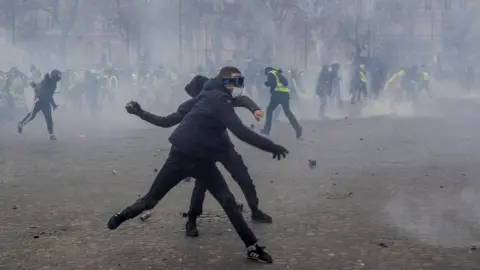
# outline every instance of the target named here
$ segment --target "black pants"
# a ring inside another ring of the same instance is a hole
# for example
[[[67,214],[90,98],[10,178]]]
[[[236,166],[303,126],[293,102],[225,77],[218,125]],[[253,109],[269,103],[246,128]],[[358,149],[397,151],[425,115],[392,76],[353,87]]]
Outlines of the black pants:
[[[257,239],[247,224],[240,211],[237,206],[234,196],[229,189],[225,180],[216,166],[214,160],[201,160],[188,156],[172,147],[172,148],[166,161],[156,177],[148,193],[121,212],[128,218],[134,218],[146,210],[150,210],[174,187],[185,178],[191,176],[201,183],[214,197],[221,205],[238,234],[247,247],[256,243]]]
[[[320,100],[320,105],[319,114],[320,118],[325,118],[326,116],[326,108],[330,98],[330,101],[336,100],[338,109],[341,109],[343,105],[341,95],[340,89],[339,88],[335,88],[331,87],[333,88],[327,93],[326,94],[323,90],[316,92],[319,94],[317,94]]]
[[[263,128],[264,133],[269,134],[271,129],[272,122],[273,112],[280,104],[286,116],[290,123],[297,133],[297,134],[301,132],[301,128],[297,120],[293,114],[290,108],[290,98],[289,93],[274,91],[271,96],[270,101],[267,107],[266,115],[266,119],[264,129]]]
[[[259,201],[255,187],[241,156],[232,146],[229,151],[219,156],[217,161],[221,163],[231,175],[234,180],[238,183],[244,194],[250,209],[254,212],[258,210]],[[195,183],[190,203],[189,217],[195,218],[203,213],[203,203],[205,198],[206,188],[201,182],[197,181]]]
[[[47,101],[41,100],[37,100],[34,104],[32,111],[28,113],[20,123],[20,124],[25,125],[34,119],[39,111],[42,111],[46,121],[48,131],[51,136],[53,133],[53,125],[52,112],[52,108],[49,102]]]
[[[368,97],[367,86],[365,83],[360,83],[357,89],[356,88],[352,94],[351,100],[351,104],[355,104],[359,102],[361,100],[362,94],[365,99]]]
[[[4,111],[7,112],[6,116],[6,120],[9,121],[14,121],[15,114],[16,108],[14,97],[11,95],[7,94],[5,98],[7,109]]]

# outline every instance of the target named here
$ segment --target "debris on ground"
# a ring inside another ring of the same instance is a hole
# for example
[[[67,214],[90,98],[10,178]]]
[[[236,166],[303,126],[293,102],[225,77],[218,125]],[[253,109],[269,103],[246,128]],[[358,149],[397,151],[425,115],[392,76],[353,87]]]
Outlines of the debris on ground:
[[[117,174],[116,170],[112,170],[112,174],[115,176]]]
[[[250,129],[254,129],[255,125],[254,127],[254,124],[251,124],[250,127]]]
[[[330,194],[325,197],[328,199],[345,199],[353,196],[354,193],[352,192],[347,193],[349,194]]]
[[[17,206],[13,206],[12,209],[15,210],[17,209]]]
[[[317,164],[316,160],[310,160],[309,158],[308,163],[309,167],[312,168],[316,167]]]
[[[361,138],[360,137],[360,141],[363,141],[365,139]]]
[[[181,216],[184,218],[188,217],[188,213],[184,212],[183,213],[182,211]]]
[[[148,211],[144,212],[144,213],[140,215],[140,220],[145,221],[152,215],[150,211]]]
[[[469,249],[473,251],[477,250],[477,247],[476,246],[473,246]]]
[[[443,188],[445,186],[440,186],[440,188]]]
[[[389,248],[387,247],[389,246],[384,243],[380,243],[377,245],[383,248]]]
[[[157,173],[158,171],[157,167],[156,169],[155,167],[154,172]]]

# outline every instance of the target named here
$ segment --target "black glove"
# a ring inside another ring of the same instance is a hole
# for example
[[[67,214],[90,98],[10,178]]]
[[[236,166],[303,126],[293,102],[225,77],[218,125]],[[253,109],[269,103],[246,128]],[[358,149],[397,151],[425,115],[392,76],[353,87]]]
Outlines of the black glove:
[[[140,105],[135,101],[131,101],[127,103],[125,107],[126,111],[131,114],[138,115],[143,111]]]
[[[275,147],[273,151],[272,150],[273,155],[273,159],[275,159],[279,160],[286,157],[286,155],[290,152],[282,146],[280,145],[275,145]]]
[[[264,86],[269,87],[270,87],[270,86],[268,82],[269,81],[264,81]]]

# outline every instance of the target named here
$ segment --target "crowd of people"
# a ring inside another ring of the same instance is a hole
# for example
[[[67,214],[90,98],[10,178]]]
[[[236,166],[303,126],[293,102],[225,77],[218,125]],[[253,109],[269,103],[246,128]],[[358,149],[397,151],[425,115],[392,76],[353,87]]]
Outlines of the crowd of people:
[[[300,96],[305,94],[304,72],[289,68],[285,74],[280,68],[269,66],[258,67],[252,64],[243,72],[234,66],[226,66],[209,74],[201,69],[191,74],[189,82],[185,87],[180,86],[185,77],[172,70],[167,71],[162,65],[152,69],[142,69],[138,73],[110,68],[99,70],[53,70],[44,74],[32,65],[29,76],[14,67],[0,74],[1,82],[0,99],[4,101],[0,116],[7,121],[18,121],[17,109],[23,110],[25,116],[18,123],[18,133],[22,133],[25,127],[40,111],[44,115],[50,140],[55,140],[52,113],[58,106],[54,97],[58,90],[63,94],[65,106],[74,111],[88,110],[93,116],[108,105],[118,106],[116,99],[122,88],[129,89],[131,100],[125,107],[127,113],[138,116],[142,120],[163,128],[177,126],[169,138],[171,145],[170,153],[147,194],[110,218],[106,224],[109,229],[114,230],[124,222],[152,209],[172,188],[185,178],[192,177],[196,179],[190,203],[185,231],[187,236],[198,237],[197,219],[201,214],[206,191],[210,192],[222,207],[246,247],[248,259],[271,264],[272,259],[245,221],[232,194],[215,164],[221,162],[242,189],[251,210],[252,221],[271,223],[274,219],[259,208],[259,200],[254,183],[241,156],[235,149],[227,130],[243,141],[259,149],[272,154],[275,159],[285,158],[288,153],[286,148],[273,142],[269,138],[273,121],[278,115],[280,106],[294,130],[296,139],[302,140],[302,127],[291,108],[291,102],[298,102]],[[381,66],[368,61],[359,62],[351,67],[350,90],[350,103],[354,105],[378,98],[385,92],[393,91],[396,101],[401,102],[406,100],[414,102],[422,91],[431,94],[428,69],[423,65],[400,69],[389,76],[387,71]],[[320,101],[319,117],[326,117],[325,110],[329,100],[335,100],[339,109],[344,106],[341,88],[341,66],[337,62],[323,66],[318,76],[315,92]],[[245,126],[235,112],[234,107],[245,107],[258,121],[265,116],[262,107],[266,108],[264,127],[260,131],[264,136],[258,134]],[[164,104],[173,112],[166,116],[159,116],[144,110],[141,105]],[[190,98],[174,108],[176,93],[183,87]],[[252,96],[255,88],[259,100],[268,100],[268,106],[259,106]],[[28,107],[29,87],[33,104]]]

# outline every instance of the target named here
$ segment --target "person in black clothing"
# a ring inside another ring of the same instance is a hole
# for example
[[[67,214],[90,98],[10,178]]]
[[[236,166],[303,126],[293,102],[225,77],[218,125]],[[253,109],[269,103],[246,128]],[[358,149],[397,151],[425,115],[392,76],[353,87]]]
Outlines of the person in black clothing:
[[[326,116],[325,112],[329,96],[332,91],[332,67],[328,65],[324,65],[321,71],[317,81],[316,89],[316,93],[320,100],[320,106],[319,115],[322,119],[326,118]]]
[[[264,128],[261,131],[262,134],[269,135],[271,128],[273,111],[280,105],[281,105],[285,114],[296,133],[296,139],[302,139],[302,128],[299,124],[297,120],[291,111],[290,106],[290,96],[288,86],[288,81],[286,77],[282,74],[281,70],[276,70],[271,67],[267,67],[265,70],[265,75],[267,76],[267,80],[264,84],[268,87],[270,87],[271,98],[266,111],[266,119]]]
[[[24,126],[35,118],[37,113],[40,111],[42,111],[46,121],[48,131],[50,136],[50,140],[56,140],[53,130],[52,109],[55,110],[58,106],[55,102],[53,96],[55,92],[57,87],[57,83],[61,80],[62,73],[57,70],[53,70],[50,74],[46,74],[44,78],[40,84],[33,82],[31,84],[35,91],[35,99],[33,108],[31,112],[27,114],[23,120],[18,124],[18,133],[22,133]]]
[[[257,194],[256,189],[240,154],[236,152],[227,133],[225,133],[225,140],[229,140],[224,144],[232,146],[228,152],[224,155],[220,155],[217,160],[229,171],[232,177],[240,186],[245,196],[252,213],[252,220],[257,222],[272,223],[272,218],[259,209],[259,200]],[[143,110],[139,104],[133,101],[127,104],[126,108],[129,113],[139,116],[143,120],[157,126],[165,128],[171,127],[178,124],[193,107],[196,101],[194,98],[199,94],[208,78],[197,74],[185,88],[186,92],[193,98],[181,104],[177,111],[165,117],[155,115]],[[192,194],[186,229],[187,236],[194,237],[199,235],[196,223],[197,218],[202,214],[203,203],[205,198],[206,188],[198,181],[196,181]],[[260,120],[263,115],[263,111],[248,96],[239,96],[232,99],[232,104],[236,107],[244,107],[251,111],[256,119]]]
[[[191,176],[205,186],[224,209],[229,219],[247,248],[247,258],[266,263],[272,263],[272,257],[258,244],[258,240],[245,221],[230,190],[215,163],[219,156],[224,155],[231,149],[231,141],[225,141],[225,132],[227,128],[241,140],[267,152],[272,153],[274,158],[280,159],[289,153],[283,146],[278,145],[245,127],[234,111],[232,91],[237,87],[243,87],[244,78],[236,67],[223,67],[215,78],[208,81],[201,92],[196,98],[196,103],[169,137],[172,146],[167,160],[155,179],[148,193],[133,204],[110,218],[107,224],[108,229],[114,230],[124,222],[137,216],[146,210],[152,209],[170,190],[186,177]]]

